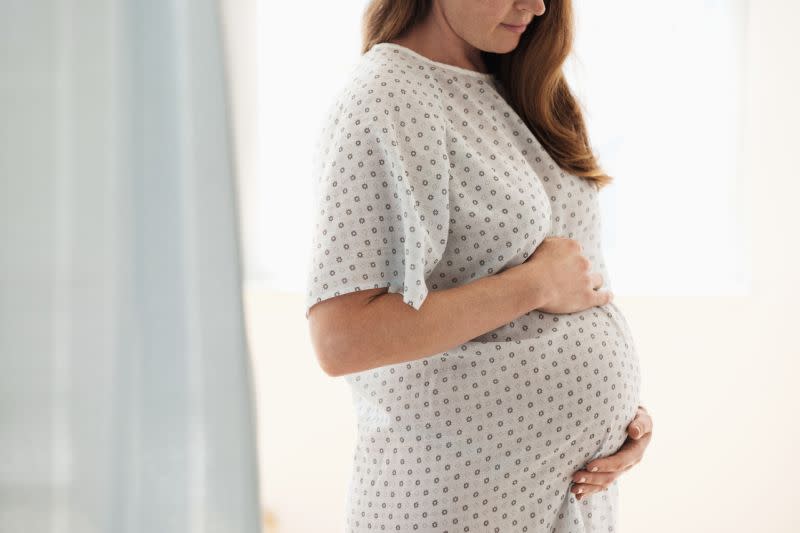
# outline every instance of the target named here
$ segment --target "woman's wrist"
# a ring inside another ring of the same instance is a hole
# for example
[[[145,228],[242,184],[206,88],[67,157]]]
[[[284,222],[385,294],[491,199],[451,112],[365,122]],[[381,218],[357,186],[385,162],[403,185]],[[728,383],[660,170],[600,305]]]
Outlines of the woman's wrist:
[[[515,294],[518,294],[520,298],[520,305],[523,310],[523,314],[535,309],[545,306],[549,300],[549,293],[548,286],[542,275],[539,271],[538,265],[529,261],[510,268],[501,273],[516,289]]]

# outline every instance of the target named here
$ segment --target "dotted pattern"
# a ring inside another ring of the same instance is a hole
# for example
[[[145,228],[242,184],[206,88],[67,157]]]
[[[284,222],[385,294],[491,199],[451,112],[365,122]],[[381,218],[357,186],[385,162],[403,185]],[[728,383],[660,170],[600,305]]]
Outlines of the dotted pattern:
[[[358,419],[358,436],[346,498],[347,531],[527,532],[615,532],[619,483],[579,501],[570,493],[571,475],[592,459],[614,453],[625,440],[627,426],[639,404],[640,377],[637,352],[627,323],[615,303],[574,313],[550,314],[535,310],[463,344],[425,358],[346,375]],[[382,42],[361,57],[351,80],[338,94],[318,139],[315,155],[315,226],[305,309],[324,299],[367,288],[386,287],[418,311],[430,292],[459,286],[523,262],[548,235],[576,238],[609,288],[609,278],[601,249],[597,186],[560,169],[505,100],[502,86],[492,76],[434,62],[404,47]]]

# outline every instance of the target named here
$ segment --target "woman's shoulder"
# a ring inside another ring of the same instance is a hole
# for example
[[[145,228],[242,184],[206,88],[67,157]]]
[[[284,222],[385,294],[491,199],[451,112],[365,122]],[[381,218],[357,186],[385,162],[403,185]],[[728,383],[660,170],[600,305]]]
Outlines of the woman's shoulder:
[[[444,146],[447,130],[444,112],[439,100],[432,97],[430,92],[421,89],[413,78],[401,77],[395,79],[396,65],[391,61],[383,61],[370,49],[350,72],[348,79],[334,94],[321,121],[314,150],[323,157],[341,149],[344,144],[357,143],[362,146],[378,144],[385,150],[390,150],[396,153],[414,149],[419,140],[426,139],[436,146]]]
[[[391,117],[412,116],[420,120],[441,118],[442,112],[440,90],[430,79],[403,64],[395,55],[374,47],[361,56],[345,82],[334,95],[330,109],[334,114],[361,112],[365,110],[373,114],[378,113]]]

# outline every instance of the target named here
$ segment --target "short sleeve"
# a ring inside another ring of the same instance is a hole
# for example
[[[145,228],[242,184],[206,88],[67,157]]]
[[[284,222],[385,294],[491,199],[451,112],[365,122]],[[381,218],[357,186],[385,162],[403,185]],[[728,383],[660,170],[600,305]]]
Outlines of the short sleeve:
[[[312,305],[331,297],[365,289],[388,287],[388,293],[402,293],[403,302],[418,311],[430,291],[425,280],[444,255],[449,229],[449,163],[446,147],[446,128],[433,99],[410,89],[365,86],[353,91],[344,91],[331,107],[315,146],[314,161],[314,204],[310,261],[307,279],[306,318]]]

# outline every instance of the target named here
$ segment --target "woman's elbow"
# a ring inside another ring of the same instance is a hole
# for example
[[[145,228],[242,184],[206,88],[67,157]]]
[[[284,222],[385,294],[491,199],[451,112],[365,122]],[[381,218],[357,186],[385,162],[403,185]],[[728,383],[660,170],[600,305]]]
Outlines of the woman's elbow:
[[[349,372],[347,364],[348,356],[352,355],[354,349],[351,335],[347,334],[347,328],[341,324],[340,314],[331,313],[329,309],[314,309],[320,305],[316,305],[309,310],[308,320],[311,343],[320,367],[329,377],[339,377]]]

